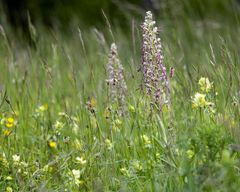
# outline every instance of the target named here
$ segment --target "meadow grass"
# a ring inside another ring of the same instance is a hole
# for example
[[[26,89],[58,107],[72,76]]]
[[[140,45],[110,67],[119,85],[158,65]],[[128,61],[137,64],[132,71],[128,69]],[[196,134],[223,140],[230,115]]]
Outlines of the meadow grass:
[[[240,132],[239,128],[240,100],[239,25],[231,20],[192,20],[183,15],[183,19],[156,21],[160,28],[160,34],[163,44],[164,62],[169,73],[170,67],[175,68],[175,75],[170,79],[171,91],[171,120],[167,108],[161,113],[148,105],[148,100],[142,90],[142,74],[139,70],[141,63],[141,33],[140,22],[135,22],[132,27],[132,37],[128,38],[119,28],[111,28],[111,34],[108,30],[98,31],[94,29],[83,30],[75,27],[67,38],[59,30],[49,33],[39,30],[39,37],[36,50],[23,48],[12,40],[13,34],[6,32],[8,27],[2,27],[0,39],[1,92],[0,181],[0,191],[153,191],[238,191],[240,186],[239,171]],[[117,115],[114,110],[108,111],[109,106],[117,110],[117,106],[111,106],[107,81],[106,67],[110,45],[114,42],[118,45],[119,57],[124,67],[124,73],[128,88],[128,94],[126,100],[128,113],[124,116]],[[213,103],[215,112],[211,113],[202,107],[194,107],[192,101],[195,94],[200,91],[198,82],[201,77],[207,77],[213,84],[208,98]]]

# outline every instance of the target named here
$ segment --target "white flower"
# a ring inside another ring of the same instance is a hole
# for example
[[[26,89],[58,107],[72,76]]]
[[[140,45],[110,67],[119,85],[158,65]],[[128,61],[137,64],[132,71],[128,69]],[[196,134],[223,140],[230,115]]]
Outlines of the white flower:
[[[87,163],[87,159],[86,161],[83,157],[76,157],[76,161],[82,165],[83,165]]]
[[[20,155],[16,154],[12,156],[12,157],[14,163],[19,163],[20,161]]]
[[[74,179],[77,180],[80,178],[80,170],[77,170],[73,169],[72,172]]]
[[[58,121],[56,121],[54,125],[54,128],[57,129],[61,129],[64,125],[62,122]]]

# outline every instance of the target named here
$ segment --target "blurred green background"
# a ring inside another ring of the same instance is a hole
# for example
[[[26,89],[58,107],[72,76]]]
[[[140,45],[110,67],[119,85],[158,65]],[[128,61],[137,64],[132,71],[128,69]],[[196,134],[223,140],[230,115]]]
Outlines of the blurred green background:
[[[79,26],[84,29],[94,27],[104,30],[107,22],[106,17],[113,26],[116,26],[127,34],[131,31],[133,21],[139,23],[140,23],[146,11],[149,10],[153,11],[155,17],[163,22],[168,23],[168,25],[175,26],[176,23],[181,23],[185,24],[189,20],[197,21],[201,20],[208,21],[216,20],[221,23],[227,22],[238,23],[240,4],[240,0],[102,0],[100,1],[86,0],[8,0],[2,0],[0,4],[0,23],[5,29],[10,27],[10,30],[14,30],[14,35],[17,33],[21,40],[24,39],[31,42],[32,37],[31,30],[29,26],[29,20],[33,26],[40,26],[43,28],[52,30],[57,29],[65,33],[70,31],[77,26]]]
[[[4,13],[7,18],[7,20],[16,26],[22,25],[22,22],[26,19],[28,12],[33,21],[49,26],[58,25],[64,28],[68,27],[74,19],[85,25],[91,26],[92,25],[97,26],[104,23],[104,18],[102,13],[102,9],[112,22],[124,25],[129,23],[129,16],[137,18],[146,10],[152,10],[157,16],[170,18],[172,19],[177,17],[184,13],[190,16],[188,17],[201,19],[205,18],[233,16],[233,9],[239,9],[239,5],[238,0],[95,0],[97,1],[89,0],[2,0],[1,9],[1,18]]]

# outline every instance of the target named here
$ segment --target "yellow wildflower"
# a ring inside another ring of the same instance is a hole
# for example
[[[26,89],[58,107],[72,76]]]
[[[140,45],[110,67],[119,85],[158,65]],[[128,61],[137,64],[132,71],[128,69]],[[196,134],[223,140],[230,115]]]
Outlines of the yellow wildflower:
[[[212,88],[213,87],[213,83],[210,82],[208,78],[202,77],[201,77],[198,83],[200,87],[200,90],[205,92],[209,92]]]
[[[13,126],[14,125],[10,123],[6,123],[6,127],[8,128],[12,128]]]
[[[7,119],[8,124],[9,123],[14,123],[14,118],[10,117]]]
[[[206,96],[207,95],[203,94],[197,92],[194,96],[194,98],[192,100],[192,107],[194,108],[199,107],[203,107],[207,106],[208,103],[205,98]]]
[[[49,141],[48,145],[49,145],[50,148],[57,148],[57,143],[54,141]]]
[[[4,130],[3,133],[4,136],[9,136],[11,133],[12,132],[8,130]]]
[[[10,176],[7,176],[5,180],[8,181],[10,181],[14,179]]]
[[[9,128],[13,127],[14,123],[14,118],[10,117],[8,119],[7,117],[6,126],[7,127]]]
[[[13,192],[13,191],[12,187],[8,186],[7,188],[6,186],[6,192]]]

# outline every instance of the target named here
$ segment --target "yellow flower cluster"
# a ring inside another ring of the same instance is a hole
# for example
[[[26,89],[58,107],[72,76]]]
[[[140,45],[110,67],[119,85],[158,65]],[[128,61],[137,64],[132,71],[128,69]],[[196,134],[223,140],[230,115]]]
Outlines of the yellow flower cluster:
[[[206,94],[202,94],[197,92],[197,94],[196,92],[192,100],[192,107],[195,108],[200,107],[204,107],[213,106],[213,103],[212,102],[208,102],[206,99]]]
[[[200,87],[200,90],[207,93],[211,90],[213,86],[213,82],[210,82],[208,78],[202,77],[201,77],[198,83]]]
[[[15,119],[12,117],[5,118],[7,117],[2,117],[0,124],[4,126],[5,128],[3,130],[3,134],[4,136],[8,136],[12,133],[12,129],[16,123]]]
[[[209,81],[209,79],[205,77],[201,77],[198,83],[200,87],[200,91],[195,93],[194,97],[192,97],[192,108],[204,108],[208,110],[209,112],[213,113],[215,112],[213,108],[214,107],[214,103],[207,100],[206,98],[209,97],[209,93],[213,87],[213,83]]]
[[[10,117],[8,119],[7,117],[6,127],[11,128],[13,127],[14,123],[14,118]]]
[[[8,192],[13,192],[13,191],[12,187],[8,186],[5,191]]]

